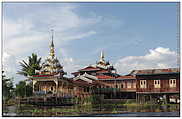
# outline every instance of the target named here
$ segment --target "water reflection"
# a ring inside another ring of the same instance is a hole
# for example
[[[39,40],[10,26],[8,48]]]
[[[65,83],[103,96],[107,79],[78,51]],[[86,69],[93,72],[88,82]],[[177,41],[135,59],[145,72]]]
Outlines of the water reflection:
[[[96,105],[85,105],[79,106],[81,105],[75,106],[68,106],[48,107],[29,106],[25,105],[17,106],[5,106],[3,109],[3,116],[47,116],[45,117],[50,116],[180,116],[179,111],[179,105],[167,105],[159,106],[161,105],[156,105],[150,106],[152,105],[146,106],[126,106],[114,104],[113,105],[109,104],[105,104],[103,105],[100,104]]]

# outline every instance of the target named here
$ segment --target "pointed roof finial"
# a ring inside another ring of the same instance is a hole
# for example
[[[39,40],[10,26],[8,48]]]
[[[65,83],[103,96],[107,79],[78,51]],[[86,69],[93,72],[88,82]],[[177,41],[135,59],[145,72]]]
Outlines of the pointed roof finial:
[[[54,31],[55,30],[51,29],[52,37],[51,35],[52,40],[51,43],[51,47],[54,47],[53,38],[54,33],[53,35]]]
[[[53,31],[55,30],[51,29],[52,37],[51,35],[52,39],[50,46],[50,54],[53,58],[55,55],[54,47],[53,38]]]
[[[104,52],[102,51],[101,50],[100,61],[104,61]]]
[[[104,58],[104,53],[105,52],[101,51],[101,58]]]

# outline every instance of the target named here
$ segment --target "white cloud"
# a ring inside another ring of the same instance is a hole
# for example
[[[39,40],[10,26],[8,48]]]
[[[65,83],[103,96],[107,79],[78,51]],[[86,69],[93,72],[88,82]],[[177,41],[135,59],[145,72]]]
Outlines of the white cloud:
[[[71,73],[72,73],[76,71],[81,68],[81,66],[77,64],[76,63],[76,62],[73,58],[69,57],[65,58],[64,58],[62,62],[63,62],[63,66],[65,66],[63,68],[66,73],[67,71],[67,75],[68,77],[72,77]]]
[[[118,71],[118,73],[125,74],[127,74],[133,70],[139,69],[143,69],[160,68],[166,68],[177,67],[177,53],[175,51],[171,51],[169,48],[157,47],[159,48],[149,50],[149,51],[150,52],[143,56],[128,56],[120,59],[115,63],[115,67]]]
[[[3,52],[3,64],[6,60],[7,62],[7,58],[8,60],[10,56],[11,55],[6,52]]]
[[[15,75],[18,69],[20,69],[19,64],[17,61],[20,61],[33,53],[33,52],[38,53],[39,56],[43,56],[48,55],[49,49],[48,51],[48,47],[50,40],[50,29],[54,27],[55,33],[54,43],[60,43],[55,45],[57,46],[55,47],[60,47],[65,43],[71,40],[76,40],[91,36],[97,33],[95,32],[97,31],[87,29],[87,30],[84,29],[89,27],[88,26],[97,24],[100,20],[100,16],[81,17],[81,16],[74,12],[74,10],[78,7],[71,5],[66,5],[62,7],[57,7],[53,9],[46,9],[46,7],[42,8],[36,12],[32,13],[28,13],[24,15],[24,16],[17,19],[13,19],[10,17],[4,17],[3,22],[3,43],[4,47],[3,51],[7,51],[12,53],[10,53],[4,52],[3,59],[5,61],[6,58],[6,60],[3,64],[5,68],[4,70],[5,70],[10,74]],[[64,68],[66,71],[70,72],[74,71],[74,69],[79,67],[79,66],[75,64],[74,59],[70,58],[69,54],[66,54],[66,57],[63,58],[63,62]],[[67,49],[62,49],[62,51],[66,50]],[[41,60],[44,61],[44,59]]]
[[[3,52],[3,59],[2,57],[3,63],[3,69],[5,72],[6,73],[9,75],[11,75],[11,76],[15,74],[16,72],[16,66],[17,68],[16,60],[15,56],[8,52]]]
[[[17,37],[19,35],[23,35],[29,33],[31,28],[33,27],[33,24],[29,21],[21,19],[16,20],[8,19],[4,19],[3,22],[3,39],[7,40],[11,40],[14,38],[12,37]]]
[[[96,34],[96,31],[90,30],[82,30],[90,25],[96,24],[99,21],[100,17],[94,16],[89,17],[85,18],[80,16],[73,11],[78,7],[76,7],[72,5],[67,5],[63,7],[58,7],[54,9],[48,9],[48,10],[45,8],[41,9],[35,13],[32,13],[28,14],[22,18],[17,19],[9,19],[8,17],[4,19],[3,26],[3,38],[4,42],[5,50],[10,50],[14,51],[18,55],[23,53],[30,53],[32,49],[33,48],[37,49],[41,47],[45,47],[48,43],[50,39],[50,34],[49,30],[52,28],[56,29],[55,30],[55,42],[61,42],[61,44],[63,44],[68,41],[72,40],[76,40],[80,39]]]
[[[88,37],[97,33],[94,31],[89,31],[89,32],[78,34],[73,34],[69,36],[60,35],[64,37],[63,41],[64,40],[75,40],[83,38]]]

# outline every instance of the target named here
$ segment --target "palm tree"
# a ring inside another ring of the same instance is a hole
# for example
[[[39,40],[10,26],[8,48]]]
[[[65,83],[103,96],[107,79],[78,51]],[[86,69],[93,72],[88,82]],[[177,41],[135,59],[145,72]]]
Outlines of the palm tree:
[[[21,67],[22,67],[21,71],[18,71],[18,74],[26,76],[30,75],[28,76],[30,76],[35,74],[35,70],[40,70],[41,66],[40,67],[41,58],[38,58],[36,54],[32,53],[32,56],[28,56],[28,63],[23,60],[21,61],[23,62],[19,62]]]

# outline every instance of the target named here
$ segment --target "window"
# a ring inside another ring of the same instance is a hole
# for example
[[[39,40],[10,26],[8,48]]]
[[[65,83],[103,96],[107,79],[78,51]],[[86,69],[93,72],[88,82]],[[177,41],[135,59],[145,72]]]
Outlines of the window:
[[[125,88],[125,82],[123,80],[120,85],[121,88]]]
[[[170,79],[169,82],[169,87],[171,88],[176,87],[176,79]]]
[[[133,82],[133,88],[136,88],[136,82]]]
[[[146,88],[147,87],[146,82],[146,80],[140,80],[140,88]]]
[[[84,88],[84,92],[86,92],[86,88]]]
[[[90,92],[90,88],[88,86],[86,92]]]
[[[131,88],[131,81],[128,81],[127,84],[127,88]]]
[[[154,80],[154,88],[160,88],[160,80]]]

